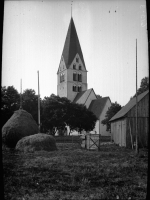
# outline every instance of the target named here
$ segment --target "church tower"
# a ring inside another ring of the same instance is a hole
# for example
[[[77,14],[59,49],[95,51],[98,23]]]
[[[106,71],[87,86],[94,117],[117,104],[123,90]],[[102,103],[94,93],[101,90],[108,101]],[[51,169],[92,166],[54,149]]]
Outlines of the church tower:
[[[66,97],[70,100],[73,101],[76,96],[79,92],[86,91],[87,89],[87,72],[82,52],[78,37],[74,23],[72,16],[71,18],[66,38],[61,58],[57,74],[57,95],[61,97]]]

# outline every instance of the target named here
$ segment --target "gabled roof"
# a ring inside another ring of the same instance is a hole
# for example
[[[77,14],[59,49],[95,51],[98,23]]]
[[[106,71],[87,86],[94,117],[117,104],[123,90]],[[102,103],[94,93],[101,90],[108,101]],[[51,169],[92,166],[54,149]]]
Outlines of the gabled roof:
[[[112,117],[109,121],[112,121],[120,118],[125,116],[136,104],[136,97],[135,97],[129,101],[121,110]],[[149,92],[149,90],[146,91],[141,94],[137,96],[139,97],[137,98],[138,102],[142,100]]]
[[[108,99],[110,100],[110,98],[108,97],[104,97],[100,99],[92,100],[92,101],[89,107],[89,110],[93,112],[96,116],[98,119],[101,114],[103,110]]]
[[[79,103],[84,105],[86,102],[89,96],[93,89],[89,89],[78,93],[77,94],[74,100],[73,99],[73,103],[78,103],[79,101]]]
[[[72,16],[71,18],[67,34],[63,50],[63,53],[62,53],[67,69],[68,69],[73,60],[77,53],[78,53],[85,67],[85,64],[81,48],[78,37],[74,23]]]

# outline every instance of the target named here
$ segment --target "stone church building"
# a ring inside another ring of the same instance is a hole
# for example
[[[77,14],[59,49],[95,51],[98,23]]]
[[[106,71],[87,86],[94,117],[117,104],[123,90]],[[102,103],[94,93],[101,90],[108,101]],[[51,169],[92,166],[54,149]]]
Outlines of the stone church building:
[[[106,126],[101,124],[101,122],[105,117],[105,115],[108,109],[111,105],[111,102],[109,97],[100,98],[95,94],[94,89],[88,89],[87,78],[87,71],[84,59],[79,41],[74,22],[72,16],[71,18],[66,38],[61,58],[59,66],[57,73],[57,95],[61,97],[66,97],[70,100],[75,103],[82,104],[84,105],[97,116],[98,120],[97,120],[95,128],[92,132],[95,133],[107,136],[111,134],[110,133],[106,131]]]

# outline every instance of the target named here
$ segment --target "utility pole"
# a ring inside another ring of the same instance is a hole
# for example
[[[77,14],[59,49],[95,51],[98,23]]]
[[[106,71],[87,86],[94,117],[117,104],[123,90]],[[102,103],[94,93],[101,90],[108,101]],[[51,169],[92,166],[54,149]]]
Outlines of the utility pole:
[[[136,40],[136,151],[137,155],[139,152],[138,139],[138,104],[137,91],[137,38]]]
[[[73,0],[71,2],[71,19],[72,17],[72,8]]]
[[[22,78],[20,81],[20,109],[22,109]]]
[[[40,134],[40,95],[39,82],[39,71],[37,71],[38,75],[38,122],[39,132]]]

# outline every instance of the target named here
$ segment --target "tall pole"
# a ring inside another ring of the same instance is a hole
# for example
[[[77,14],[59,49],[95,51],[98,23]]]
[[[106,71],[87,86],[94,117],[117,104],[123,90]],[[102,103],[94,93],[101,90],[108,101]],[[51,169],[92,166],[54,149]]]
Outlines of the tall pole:
[[[20,81],[20,109],[22,109],[22,78]]]
[[[72,16],[72,7],[73,1],[71,1],[71,18]]]
[[[39,71],[37,71],[38,75],[38,121],[39,133],[40,131],[40,95],[39,82]]]
[[[137,38],[136,40],[136,151],[137,155],[139,151],[138,142],[138,105],[137,92]]]

